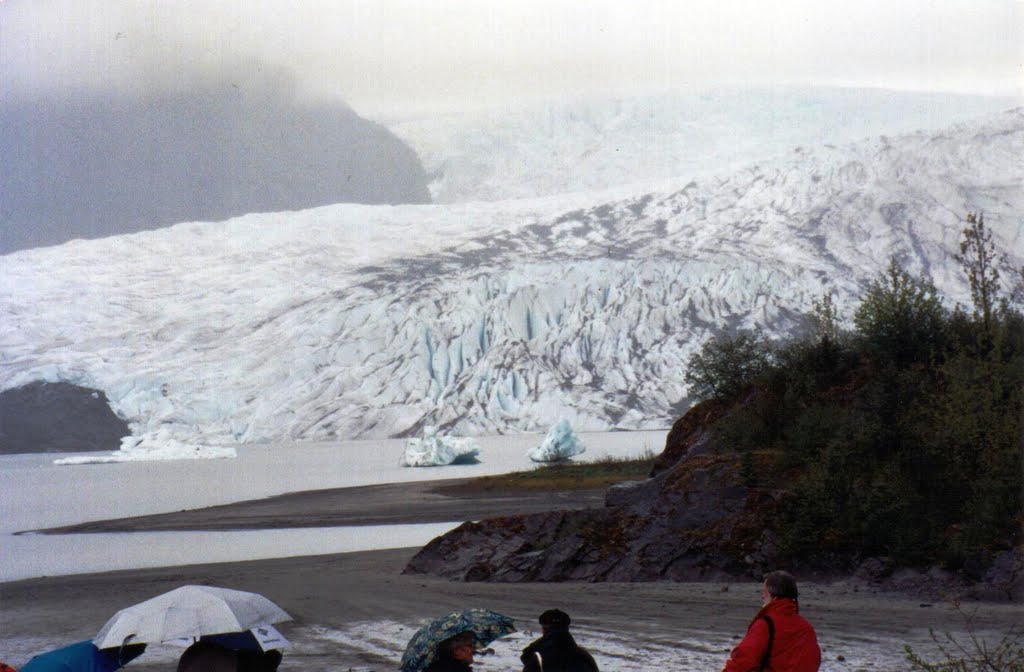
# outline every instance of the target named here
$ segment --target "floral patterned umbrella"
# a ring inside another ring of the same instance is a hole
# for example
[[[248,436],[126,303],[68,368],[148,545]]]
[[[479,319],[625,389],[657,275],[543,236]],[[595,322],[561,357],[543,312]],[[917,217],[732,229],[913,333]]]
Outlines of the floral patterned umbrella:
[[[439,646],[442,642],[463,632],[472,632],[477,646],[485,646],[495,640],[516,631],[512,618],[490,610],[474,608],[457,611],[435,620],[418,630],[410,640],[402,657],[400,672],[421,672],[433,662]]]

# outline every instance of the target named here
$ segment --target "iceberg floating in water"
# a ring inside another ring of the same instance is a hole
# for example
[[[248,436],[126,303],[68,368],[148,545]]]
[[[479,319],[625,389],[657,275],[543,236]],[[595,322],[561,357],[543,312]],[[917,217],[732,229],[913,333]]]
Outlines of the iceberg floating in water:
[[[184,442],[175,438],[167,427],[154,432],[146,433],[141,436],[122,437],[120,450],[110,452],[98,452],[87,455],[58,458],[52,462],[57,465],[76,465],[161,460],[198,459],[228,459],[237,457],[236,449],[229,446],[198,445]]]
[[[453,464],[463,464],[475,462],[480,450],[479,446],[475,440],[468,438],[442,436],[438,435],[436,427],[424,427],[423,437],[409,439],[400,462],[401,466],[419,467],[424,466],[441,466]]]
[[[583,444],[573,431],[568,420],[562,419],[550,429],[542,444],[531,449],[526,453],[531,461],[544,463],[565,461],[586,451]]]

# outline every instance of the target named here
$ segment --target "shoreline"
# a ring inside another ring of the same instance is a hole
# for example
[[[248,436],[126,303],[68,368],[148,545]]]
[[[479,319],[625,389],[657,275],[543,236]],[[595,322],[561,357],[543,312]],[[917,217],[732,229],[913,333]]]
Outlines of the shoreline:
[[[533,621],[542,610],[556,605],[570,613],[583,641],[623,638],[651,648],[679,639],[686,654],[689,640],[705,642],[703,655],[723,661],[729,647],[742,632],[759,605],[757,582],[492,584],[488,583],[455,583],[435,577],[400,573],[417,548],[389,550],[38,578],[1,584],[0,647],[8,664],[23,665],[32,654],[91,637],[116,610],[185,584],[200,583],[258,592],[275,601],[295,618],[277,626],[294,644],[286,653],[282,671],[396,668],[402,640],[426,620],[464,606],[484,606],[512,615],[523,630],[535,629]],[[801,607],[819,632],[826,661],[855,660],[864,647],[887,650],[891,659],[902,659],[902,641],[925,647],[928,628],[956,631],[960,624],[948,606],[899,595],[866,592],[845,583],[820,584],[803,581]],[[979,628],[998,631],[1021,619],[1019,605],[976,604]],[[365,645],[352,638],[373,639],[375,631],[388,628],[408,629],[378,655],[367,654]],[[140,672],[167,668],[144,657],[130,666]],[[856,669],[844,665],[822,669]]]
[[[537,633],[536,618],[545,608],[558,607],[572,615],[573,631],[605,669],[632,672],[662,669],[718,669],[760,606],[760,586],[753,579],[683,583],[458,583],[431,576],[401,574],[419,547],[194,564],[0,582],[0,659],[18,668],[35,654],[90,637],[119,609],[186,584],[204,584],[257,592],[280,604],[295,619],[278,626],[294,645],[285,654],[282,671],[327,672],[396,669],[401,651],[413,632],[428,620],[470,605],[491,608],[513,617],[522,632],[495,646],[498,656],[479,660],[478,671],[517,669],[516,650]],[[426,520],[436,515],[461,520],[535,510],[602,506],[605,489],[540,492],[481,492],[457,487],[472,478],[448,478],[356,487],[314,490],[197,509],[84,523],[44,531],[48,533],[172,531],[195,528],[211,533],[245,528],[258,537],[259,531],[320,526],[326,519],[357,525]],[[906,667],[902,646],[907,643],[924,652],[933,648],[928,629],[964,634],[963,619],[942,601],[886,591],[857,580],[818,582],[800,577],[802,611],[817,629],[823,652],[823,672],[902,672]],[[1000,634],[1024,620],[1019,604],[970,601],[980,633]],[[181,651],[153,646],[127,669],[139,672],[167,672]]]
[[[603,669],[643,672],[653,669],[718,669],[760,605],[758,582],[740,580],[676,583],[459,583],[433,576],[401,573],[419,547],[394,549],[188,565],[34,578],[0,583],[0,659],[19,668],[34,654],[93,637],[110,615],[125,607],[186,584],[204,584],[257,592],[276,602],[295,618],[277,626],[294,645],[286,651],[281,671],[326,672],[396,669],[404,645],[415,629],[431,618],[468,606],[492,608],[512,616],[522,632],[496,646],[497,656],[479,660],[479,672],[515,668],[517,648],[536,635],[535,617],[546,608],[558,607],[571,613],[577,638],[592,651]],[[246,524],[250,530],[300,528],[325,519],[369,522],[421,520],[442,514],[462,521],[480,517],[482,512],[524,512],[524,507],[579,508],[603,501],[604,489],[546,492],[467,492],[451,487],[468,479],[459,478],[308,491],[186,511],[97,522],[46,530],[135,531],[201,526],[212,533]],[[928,628],[963,634],[962,617],[943,602],[882,590],[854,580],[821,582],[802,579],[801,609],[818,631],[824,655],[823,671],[900,672],[906,668],[902,646],[909,643],[921,652],[932,650]],[[970,602],[980,632],[1000,635],[1024,619],[1018,604]],[[181,650],[152,647],[127,669],[139,672],[167,672]]]
[[[20,531],[49,534],[201,530],[216,531],[411,524],[475,520],[502,516],[604,506],[605,488],[575,490],[476,492],[454,494],[460,486],[474,479],[456,478],[303,491],[209,507],[167,513],[102,520],[42,529]]]

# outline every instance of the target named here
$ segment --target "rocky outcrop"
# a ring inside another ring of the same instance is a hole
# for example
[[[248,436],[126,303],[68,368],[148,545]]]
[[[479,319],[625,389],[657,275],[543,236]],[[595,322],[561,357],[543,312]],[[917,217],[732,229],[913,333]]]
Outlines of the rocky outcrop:
[[[411,559],[404,572],[434,574],[454,580],[506,582],[533,581],[680,581],[758,578],[781,563],[774,526],[787,491],[745,486],[740,471],[740,457],[711,450],[711,425],[752,400],[748,399],[731,408],[707,401],[694,407],[674,424],[647,480],[619,482],[606,491],[604,508],[542,513],[469,522],[430,542]],[[904,567],[887,557],[835,557],[831,563],[801,568],[808,578],[848,582],[854,590],[891,591],[944,600],[952,596],[997,601],[1024,602],[1024,545],[968,561],[962,570],[954,573],[939,567]]]
[[[894,592],[916,595],[934,600],[967,599],[1024,604],[1024,544],[1019,546],[987,556],[983,554],[971,558],[959,572],[953,572],[937,566],[927,567],[901,567],[888,557],[871,557],[862,561],[846,582],[858,589],[862,588],[876,592]]]
[[[703,418],[723,412],[712,405],[700,404],[676,422],[651,479],[618,484],[608,491],[605,508],[491,519],[464,525],[430,542],[409,562],[406,573],[430,573],[457,580],[510,582],[521,581],[634,581],[711,579],[742,575],[757,575],[773,564],[775,539],[767,524],[783,494],[742,485],[737,456],[710,454],[705,433],[698,428]]]
[[[121,438],[132,434],[127,423],[112,412],[104,392],[62,382],[49,383],[37,381],[20,387],[0,392],[0,454],[51,452],[109,451],[119,449]]]
[[[725,414],[727,408],[723,403],[712,400],[697,405],[674,423],[667,437],[664,451],[656,457],[650,476],[654,477],[674,466],[686,455],[709,452],[710,426]]]

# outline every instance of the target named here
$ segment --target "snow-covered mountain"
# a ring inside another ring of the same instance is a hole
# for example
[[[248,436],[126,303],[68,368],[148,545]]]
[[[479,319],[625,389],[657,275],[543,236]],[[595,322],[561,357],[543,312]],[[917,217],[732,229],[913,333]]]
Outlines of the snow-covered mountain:
[[[472,111],[380,121],[416,150],[429,175],[432,200],[438,203],[503,200],[609,188],[675,178],[691,179],[729,172],[755,161],[764,161],[799,146],[842,145],[883,134],[893,135],[917,131],[936,131],[955,123],[1006,110],[1021,104],[1013,99],[949,94],[826,87],[777,87],[760,89],[713,89],[698,93],[622,98],[563,99]]]
[[[853,145],[794,149],[782,157],[724,174],[601,199],[584,193],[535,200],[422,206],[333,206],[293,213],[250,215],[225,222],[182,224],[166,229],[0,256],[0,390],[37,380],[66,381],[102,390],[131,427],[141,449],[172,441],[198,445],[267,440],[376,437],[416,433],[426,423],[463,435],[545,429],[564,416],[576,430],[665,427],[689,404],[682,374],[688,357],[706,338],[726,328],[762,326],[769,334],[786,335],[823,290],[833,290],[844,310],[895,254],[910,271],[928,273],[949,299],[967,303],[966,284],[952,260],[966,211],[983,211],[999,245],[1016,265],[1024,264],[1024,110],[1016,110],[936,132],[876,138]]]

